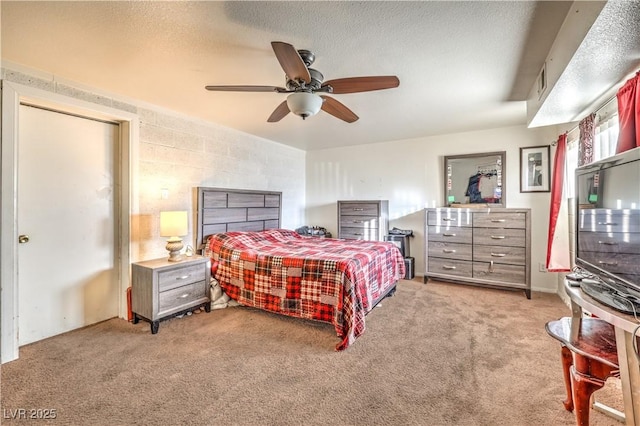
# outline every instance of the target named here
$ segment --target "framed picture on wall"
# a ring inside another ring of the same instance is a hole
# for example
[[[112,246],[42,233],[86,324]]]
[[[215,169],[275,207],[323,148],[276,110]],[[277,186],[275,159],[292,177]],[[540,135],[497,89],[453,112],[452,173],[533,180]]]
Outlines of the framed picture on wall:
[[[537,146],[520,148],[520,192],[550,192],[551,171],[550,164],[550,145]]]

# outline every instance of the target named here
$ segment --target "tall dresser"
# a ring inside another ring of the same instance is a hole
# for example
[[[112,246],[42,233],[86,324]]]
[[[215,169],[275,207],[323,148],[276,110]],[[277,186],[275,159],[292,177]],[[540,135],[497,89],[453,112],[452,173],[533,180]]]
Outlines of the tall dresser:
[[[351,200],[349,201],[338,201],[338,238],[347,239],[374,240],[383,241],[388,232],[388,200]]]
[[[431,278],[458,283],[523,290],[527,298],[531,298],[530,268],[531,248],[530,209],[490,208],[428,208],[425,215],[426,267],[424,282]]]

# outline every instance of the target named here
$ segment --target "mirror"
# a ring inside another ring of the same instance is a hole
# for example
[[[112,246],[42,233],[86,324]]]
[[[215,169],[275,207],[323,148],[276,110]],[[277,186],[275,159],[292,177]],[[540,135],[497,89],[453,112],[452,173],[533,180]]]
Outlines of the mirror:
[[[496,152],[448,156],[444,156],[445,188],[445,206],[462,207],[482,207],[487,206],[506,207],[505,194],[506,182],[505,161],[506,151]]]

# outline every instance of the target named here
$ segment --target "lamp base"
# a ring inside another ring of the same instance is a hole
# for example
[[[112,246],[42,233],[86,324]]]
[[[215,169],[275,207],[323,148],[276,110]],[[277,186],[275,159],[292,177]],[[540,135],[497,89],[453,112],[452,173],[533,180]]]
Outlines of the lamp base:
[[[183,243],[181,239],[168,239],[165,249],[166,248],[170,255],[167,261],[177,262],[182,260],[183,258],[180,252],[183,247]]]

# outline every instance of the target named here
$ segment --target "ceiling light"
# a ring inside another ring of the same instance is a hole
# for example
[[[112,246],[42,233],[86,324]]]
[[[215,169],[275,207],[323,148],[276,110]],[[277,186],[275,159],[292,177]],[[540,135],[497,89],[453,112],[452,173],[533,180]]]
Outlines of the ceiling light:
[[[321,97],[315,94],[306,92],[297,92],[287,96],[287,105],[290,111],[295,114],[300,116],[304,119],[307,117],[315,115],[320,111],[323,101]]]

